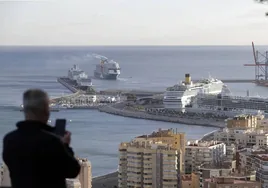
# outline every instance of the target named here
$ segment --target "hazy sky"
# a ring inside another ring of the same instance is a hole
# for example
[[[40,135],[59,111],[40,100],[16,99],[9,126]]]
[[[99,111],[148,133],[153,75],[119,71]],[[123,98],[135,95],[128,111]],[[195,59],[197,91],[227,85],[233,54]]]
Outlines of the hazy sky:
[[[0,0],[0,45],[250,45],[252,40],[259,45],[264,45],[268,44],[268,17],[265,17],[265,12],[268,11],[268,6],[255,3],[253,0],[46,0],[37,0],[27,1],[19,0],[15,1],[9,0]]]

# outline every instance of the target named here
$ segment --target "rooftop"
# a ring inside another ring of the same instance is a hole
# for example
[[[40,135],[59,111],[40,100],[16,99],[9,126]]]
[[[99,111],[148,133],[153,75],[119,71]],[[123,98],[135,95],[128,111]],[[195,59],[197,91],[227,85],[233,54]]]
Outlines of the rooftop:
[[[180,133],[176,131],[178,130],[170,129],[164,130],[160,129],[156,132],[151,133],[153,134],[147,135],[142,135],[135,138],[150,138],[165,137],[171,137],[175,135],[183,134],[183,135],[186,133]]]
[[[264,161],[268,161],[268,153],[264,153],[266,154],[257,154],[256,157]]]
[[[222,142],[216,141],[201,141],[198,140],[194,141],[188,141],[186,145],[186,146],[195,147],[207,147],[216,146],[214,145],[222,144]]]
[[[191,181],[192,180],[192,176],[190,175],[182,175],[181,177],[182,181]]]
[[[135,139],[130,142],[124,142],[120,144],[120,147],[140,148],[151,149],[168,150],[174,150],[175,152],[176,148],[173,148],[171,144],[164,143],[160,141],[146,140],[147,139],[141,140]]]
[[[229,119],[236,120],[243,120],[252,118],[256,117],[257,119],[257,116],[250,115],[246,114],[242,114],[240,115],[234,116],[233,118],[229,118]]]
[[[77,160],[81,163],[85,165],[88,164],[86,165],[91,165],[91,162],[86,158],[78,158],[77,156]]]
[[[229,164],[225,163],[224,165],[224,163],[220,165],[206,164],[204,164],[200,166],[200,169],[208,169],[206,170],[216,169],[220,170],[221,169],[230,169],[228,170],[232,169],[231,164]]]
[[[213,178],[205,179],[206,182],[209,182],[219,184],[238,184],[251,183],[249,184],[255,183],[259,183],[255,181],[250,181],[242,180],[238,179],[240,180],[233,178],[235,177],[215,177],[217,178],[213,177],[215,178],[211,177]]]

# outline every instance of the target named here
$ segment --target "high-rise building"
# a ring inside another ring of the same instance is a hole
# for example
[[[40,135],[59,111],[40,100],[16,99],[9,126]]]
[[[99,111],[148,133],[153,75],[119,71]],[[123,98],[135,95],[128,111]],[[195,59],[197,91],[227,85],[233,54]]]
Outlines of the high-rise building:
[[[185,167],[186,165],[185,173],[190,174],[193,172],[197,172],[198,171],[198,167],[203,164],[209,164],[220,165],[223,161],[225,159],[226,153],[226,145],[223,143],[214,141],[208,142],[204,142],[196,141],[194,142],[188,142],[186,147],[185,160]]]
[[[84,158],[77,158],[81,166],[81,169],[79,174],[76,178],[72,179],[66,179],[67,188],[92,188],[92,177],[91,168],[91,164],[89,160]]]
[[[218,131],[214,133],[214,140],[223,142],[228,145],[233,144],[245,147],[254,146],[254,145],[261,146],[268,146],[268,135],[265,131],[261,130],[253,130],[249,129],[245,130],[237,129],[230,129],[226,128],[221,131]]]
[[[67,188],[82,188],[81,185],[80,181],[78,180],[80,179],[66,179],[66,182]]]
[[[82,159],[78,158],[79,162],[81,166],[81,170],[80,173],[77,178],[73,179],[66,179],[66,183],[68,188],[92,188],[92,180],[91,165],[90,161],[89,161],[86,159]],[[1,167],[0,185],[3,186],[11,186],[11,184],[8,167],[4,164]]]
[[[7,186],[7,187],[11,186],[11,182],[9,172],[9,170],[5,163],[4,162],[1,166],[1,170],[0,171],[1,171],[1,175],[0,177],[1,177],[0,181],[0,185],[3,186]]]
[[[256,170],[256,180],[262,183],[262,188],[264,188],[268,187],[268,175],[267,177],[268,171],[268,154],[257,154],[259,155],[255,155],[254,165]]]
[[[91,165],[90,161],[87,159],[79,159],[81,158],[78,159],[81,166],[81,170],[79,175],[78,178],[81,184],[81,188],[92,188],[92,180]]]
[[[118,179],[119,187],[123,188],[127,187],[131,188],[148,187],[160,188],[165,187],[177,187],[181,184],[180,178],[183,171],[183,158],[185,150],[184,141],[185,133],[177,133],[171,130],[160,130],[157,132],[155,132],[150,135],[146,135],[140,136],[136,138],[130,142],[126,143],[121,143],[119,149],[119,177]]]
[[[226,122],[226,127],[229,128],[235,128],[235,129],[239,128],[246,129],[250,128],[253,129],[257,128],[257,124],[258,116],[248,115],[239,115],[237,116],[236,116],[232,118],[227,119]]]

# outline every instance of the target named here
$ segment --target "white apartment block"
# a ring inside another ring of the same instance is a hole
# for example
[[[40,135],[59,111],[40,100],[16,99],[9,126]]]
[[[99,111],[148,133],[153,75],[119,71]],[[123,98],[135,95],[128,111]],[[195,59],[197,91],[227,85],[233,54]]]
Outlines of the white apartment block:
[[[232,167],[227,165],[217,166],[212,165],[208,164],[206,165],[201,165],[197,173],[198,175],[199,173],[199,182],[200,188],[203,187],[204,187],[204,181],[209,178],[214,177],[229,176],[232,172]]]
[[[9,169],[8,168],[5,164],[4,162],[1,166],[0,172],[1,170],[0,181],[0,186],[4,186],[9,187],[11,186],[11,182],[9,173]]]
[[[92,188],[92,175],[91,164],[89,160],[84,158],[78,158],[78,160],[81,166],[80,174],[79,174],[78,178],[80,182],[81,186],[81,188]]]
[[[202,165],[203,164],[212,164],[216,165],[222,163],[226,155],[226,146],[224,143],[214,142],[216,141],[206,142],[202,142],[196,141],[194,142],[187,142],[185,153],[185,173],[188,174],[198,171],[198,167]]]
[[[255,131],[247,130],[231,129],[227,129],[227,128],[223,130],[218,132],[215,132],[214,135],[214,140],[223,142],[227,144],[228,145],[233,144],[237,144],[247,146],[251,146],[255,145],[260,146],[267,146],[268,144],[268,134],[264,132],[261,130]]]
[[[249,148],[245,148],[241,150],[240,149],[238,157],[239,156],[237,163],[238,161],[238,171],[239,169],[240,173],[244,173],[246,174],[250,172],[255,170],[254,163],[253,164],[254,158],[254,153],[260,153],[265,151],[263,150],[261,150]]]
[[[146,138],[142,139],[140,138],[132,141],[128,143],[121,143],[119,150],[119,171],[118,186],[121,188],[170,188],[179,187],[180,183],[179,179],[182,160],[181,152],[167,144],[160,141],[147,140]]]
[[[228,161],[232,161],[236,159],[236,146],[233,144],[229,145],[226,145],[226,160]]]
[[[254,165],[255,163],[256,173],[256,181],[259,181],[261,184],[262,188],[268,188],[268,154],[259,154],[255,156]]]
[[[66,179],[66,184],[67,188],[82,188],[81,185],[80,181],[78,180],[80,179]]]
[[[81,170],[80,173],[77,178],[73,179],[66,179],[66,182],[67,188],[92,188],[92,181],[91,166],[91,162],[86,159],[80,159],[80,158],[78,159],[81,166]],[[11,181],[10,179],[8,167],[4,164],[2,164],[1,167],[0,172],[1,170],[0,181],[0,186],[5,186],[10,187],[11,185]]]

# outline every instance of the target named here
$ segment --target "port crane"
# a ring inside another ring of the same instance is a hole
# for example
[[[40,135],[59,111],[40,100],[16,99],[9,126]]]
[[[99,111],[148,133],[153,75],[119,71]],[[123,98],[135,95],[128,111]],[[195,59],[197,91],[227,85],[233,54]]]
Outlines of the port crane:
[[[254,63],[252,64],[244,64],[244,66],[254,66],[255,68],[255,80],[258,85],[261,85],[268,86],[268,51],[264,52],[266,53],[262,53],[260,52],[255,50],[254,42],[252,42],[253,55],[254,59]]]

